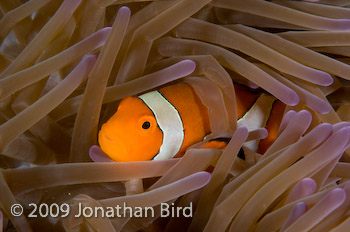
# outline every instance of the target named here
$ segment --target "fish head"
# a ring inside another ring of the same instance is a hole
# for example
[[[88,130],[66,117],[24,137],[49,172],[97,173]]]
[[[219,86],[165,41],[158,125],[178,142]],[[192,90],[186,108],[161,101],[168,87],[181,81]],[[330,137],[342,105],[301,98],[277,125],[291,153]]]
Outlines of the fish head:
[[[152,112],[142,100],[136,97],[125,97],[120,103],[116,112],[107,122],[103,124],[99,133],[98,138],[100,146],[103,152],[107,154],[112,160],[120,162],[137,161],[144,161],[151,160],[158,152],[162,144],[163,134],[158,125],[155,117]]]

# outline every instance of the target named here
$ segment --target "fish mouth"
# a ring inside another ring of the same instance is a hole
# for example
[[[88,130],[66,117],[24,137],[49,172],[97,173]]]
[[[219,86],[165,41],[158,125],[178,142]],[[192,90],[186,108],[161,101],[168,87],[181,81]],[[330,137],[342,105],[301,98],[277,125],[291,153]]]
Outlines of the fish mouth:
[[[116,143],[115,140],[111,139],[108,135],[105,135],[107,134],[103,131],[100,132],[101,134],[102,139],[108,142],[116,144],[114,143]]]
[[[99,143],[102,150],[104,152],[113,160],[118,162],[123,161],[120,157],[125,157],[130,153],[129,148],[128,146],[121,137],[116,137],[119,139],[113,139],[106,134],[105,131],[101,130],[99,134]]]

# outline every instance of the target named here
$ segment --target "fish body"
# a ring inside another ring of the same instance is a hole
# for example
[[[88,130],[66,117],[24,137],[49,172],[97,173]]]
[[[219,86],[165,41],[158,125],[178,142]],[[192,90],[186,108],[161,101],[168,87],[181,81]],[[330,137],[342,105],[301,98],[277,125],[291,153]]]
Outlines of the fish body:
[[[282,120],[285,109],[285,104],[278,100],[274,97],[268,94],[257,91],[253,91],[244,86],[240,85],[235,85],[235,89],[237,109],[237,113],[238,125],[247,127],[249,131],[252,131],[261,128],[265,127],[268,132],[267,137],[258,141],[252,141],[245,143],[245,147],[246,146],[255,151],[263,155],[265,152],[271,145],[276,139],[278,135],[279,126]]]
[[[120,162],[166,159],[177,157],[181,157],[189,146],[202,141],[207,135],[211,133],[208,109],[202,102],[192,86],[187,83],[180,83],[171,85],[134,97],[126,97],[120,103],[116,112],[107,122],[102,125],[98,138],[102,151],[108,155],[110,159]],[[252,93],[245,87],[235,85],[238,110],[238,118],[242,119],[253,109],[261,95],[260,93]],[[203,148],[213,148],[224,149],[229,139],[212,139],[203,145]],[[263,151],[271,144],[270,139],[268,143],[264,145]],[[280,120],[283,113],[279,113]],[[275,117],[274,121],[280,122]],[[264,119],[264,125],[268,120]],[[261,127],[261,125],[256,125],[256,127]]]

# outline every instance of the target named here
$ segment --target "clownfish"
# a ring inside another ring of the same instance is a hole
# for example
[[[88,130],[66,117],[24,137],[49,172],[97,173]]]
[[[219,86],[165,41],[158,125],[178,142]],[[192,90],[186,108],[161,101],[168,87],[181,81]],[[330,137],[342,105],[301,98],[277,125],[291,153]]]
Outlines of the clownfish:
[[[149,92],[136,97],[126,97],[120,103],[116,113],[105,123],[102,126],[98,136],[99,143],[102,150],[105,153],[113,160],[118,161],[140,161],[165,159],[182,156],[188,146],[203,140],[204,137],[210,133],[208,110],[201,102],[194,90],[189,84],[182,83],[167,86],[154,91]]]
[[[176,157],[181,157],[189,146],[202,141],[205,137],[211,133],[208,109],[201,101],[194,88],[189,83],[179,83],[160,88],[135,97],[131,96],[124,98],[120,103],[116,112],[107,122],[103,124],[98,135],[98,140],[101,150],[113,160],[119,162],[156,160],[165,159]],[[238,118],[244,119],[245,113],[249,111],[259,99],[259,94],[249,94],[245,87],[235,85],[235,89],[238,109]],[[224,149],[230,139],[219,138],[210,140],[202,147],[207,148],[213,148]],[[277,121],[278,126],[283,114],[279,114],[279,119],[273,118],[273,121]],[[271,137],[267,143],[271,144]]]

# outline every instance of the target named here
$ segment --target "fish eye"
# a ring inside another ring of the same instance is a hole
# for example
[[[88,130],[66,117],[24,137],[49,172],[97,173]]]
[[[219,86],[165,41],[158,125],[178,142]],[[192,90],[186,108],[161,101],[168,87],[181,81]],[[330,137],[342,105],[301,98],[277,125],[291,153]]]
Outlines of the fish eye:
[[[142,128],[145,129],[149,129],[151,127],[151,123],[149,121],[145,121],[142,125]]]
[[[147,115],[145,115],[140,118],[139,119],[137,123],[137,129],[141,136],[142,135],[148,135],[152,134],[157,127],[157,123],[155,118],[153,116]]]

